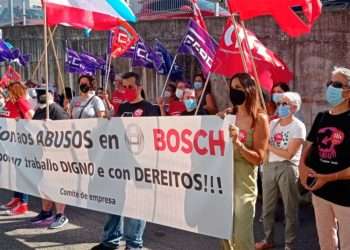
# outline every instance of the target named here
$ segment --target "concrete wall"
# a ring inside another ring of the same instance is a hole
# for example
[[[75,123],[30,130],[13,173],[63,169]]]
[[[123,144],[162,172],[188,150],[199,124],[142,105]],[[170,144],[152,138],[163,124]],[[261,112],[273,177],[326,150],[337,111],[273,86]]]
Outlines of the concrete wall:
[[[350,67],[350,10],[326,10],[314,27],[311,33],[298,39],[291,38],[282,33],[271,18],[267,17],[255,19],[246,23],[247,27],[258,35],[264,44],[278,54],[288,65],[295,74],[295,79],[291,83],[292,88],[302,95],[304,102],[302,111],[306,124],[310,125],[317,112],[326,108],[326,104],[324,96],[325,88],[325,83],[329,78],[333,65],[342,65]],[[186,30],[186,20],[152,21],[136,23],[136,30],[150,45],[156,37],[171,51],[175,52]],[[63,66],[66,39],[69,39],[68,44],[75,49],[83,47],[94,54],[103,55],[106,45],[106,33],[94,31],[90,39],[83,38],[83,31],[59,27],[55,35],[55,44],[59,52],[60,62]],[[4,37],[34,56],[31,65],[23,73],[25,78],[29,78],[37,62],[43,48],[42,27],[17,27],[4,29]],[[161,76],[156,79],[155,74],[149,70],[135,69],[144,76],[146,91],[149,99],[153,100],[160,91],[165,77]],[[228,103],[227,89],[226,89],[223,77],[214,76],[212,80],[213,89],[220,108],[224,108]],[[219,18],[210,18],[206,20],[211,34],[218,40],[223,30],[225,19]],[[186,76],[190,79],[192,75],[198,71],[198,66],[193,58],[186,56],[180,56],[178,62],[186,68]],[[117,59],[113,62],[120,73],[129,70],[129,62],[124,59]],[[51,52],[50,59],[50,82],[57,82],[57,72]],[[43,67],[34,78],[39,79],[43,76]],[[64,80],[68,86],[69,78],[67,73]]]

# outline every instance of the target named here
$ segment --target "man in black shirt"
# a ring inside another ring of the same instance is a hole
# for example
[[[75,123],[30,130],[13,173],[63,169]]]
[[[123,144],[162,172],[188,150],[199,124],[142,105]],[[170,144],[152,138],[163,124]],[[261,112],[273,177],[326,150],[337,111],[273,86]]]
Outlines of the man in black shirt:
[[[117,113],[117,117],[131,117],[152,116],[158,116],[159,114],[154,106],[150,103],[144,100],[142,96],[142,91],[143,89],[141,84],[139,75],[133,72],[129,72],[122,76],[122,87],[125,92],[125,98],[126,102],[120,105],[120,107]]]
[[[104,229],[103,239],[100,244],[92,248],[92,250],[108,250],[117,249],[123,235],[126,240],[126,249],[142,249],[143,243],[143,233],[147,222],[138,219],[126,218],[116,215],[109,215],[108,221],[106,223]],[[133,72],[123,74],[122,79],[122,87],[125,92],[124,100],[126,100],[126,102],[120,105],[117,115],[119,117],[131,117],[154,116],[158,116],[159,114],[153,105],[142,98],[142,87],[139,75]],[[129,228],[122,233],[122,225],[124,224],[124,228]],[[123,219],[124,223],[122,223]]]

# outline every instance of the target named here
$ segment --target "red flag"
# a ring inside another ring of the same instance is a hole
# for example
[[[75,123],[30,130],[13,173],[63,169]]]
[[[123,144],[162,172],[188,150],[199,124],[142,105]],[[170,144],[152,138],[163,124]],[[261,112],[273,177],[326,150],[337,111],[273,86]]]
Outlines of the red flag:
[[[193,6],[194,18],[198,25],[203,29],[207,31],[208,31],[206,24],[203,17],[200,9],[197,3],[197,0],[191,0]]]
[[[7,70],[2,77],[2,79],[0,81],[0,86],[3,87],[7,87],[10,82],[15,81],[20,81],[21,79],[21,77],[19,73],[15,71],[13,67],[10,66],[9,65]]]
[[[243,28],[237,23],[237,28],[240,39],[244,57],[246,58],[248,73],[254,75],[253,65],[250,59],[248,48],[252,51],[253,58],[257,68],[260,82],[263,88],[267,90],[270,90],[274,83],[281,82],[287,82],[292,79],[292,75],[285,63],[281,60],[270,50],[263,45],[252,32],[247,30],[247,40],[245,37]],[[237,73],[245,71],[243,65],[239,49],[239,45],[235,30],[230,17],[226,24],[224,33],[220,41],[219,48],[216,53],[216,57],[213,63],[212,72],[229,77],[230,77]]]
[[[299,36],[306,33],[310,32],[311,29],[314,23],[321,14],[322,4],[320,0],[246,0],[242,1],[232,0],[226,0],[230,11],[231,12],[239,13],[241,18],[244,20],[250,19],[257,16],[269,15],[273,17],[284,32],[285,32],[291,36]],[[305,21],[296,14],[292,8],[293,7],[301,7],[305,16],[307,21]]]
[[[117,27],[111,32],[113,33],[112,40],[111,56],[115,58],[118,57],[122,55],[132,46],[136,43],[139,38],[138,34],[137,33],[133,28],[133,27],[126,22],[121,21]]]

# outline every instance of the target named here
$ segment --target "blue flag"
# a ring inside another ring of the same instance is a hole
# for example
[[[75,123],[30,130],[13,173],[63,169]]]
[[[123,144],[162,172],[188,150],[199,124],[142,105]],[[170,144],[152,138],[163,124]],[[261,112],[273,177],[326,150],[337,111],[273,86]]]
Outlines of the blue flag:
[[[9,61],[9,62],[13,60],[13,55],[11,49],[10,47],[9,49],[8,43],[0,39],[0,60],[1,62],[5,61]]]
[[[218,46],[216,42],[208,33],[208,32],[201,28],[194,20],[190,19],[188,26],[188,30],[178,50],[178,53],[190,54],[196,57],[200,64],[202,69],[203,73],[207,75],[211,69],[215,57],[216,51]]]
[[[172,63],[174,59],[174,58],[163,45],[160,41],[156,39],[153,51],[154,55],[152,58],[159,58],[156,60],[154,60],[154,65],[156,70],[158,74],[167,75],[169,72],[171,68]],[[170,77],[171,80],[174,80],[181,79],[183,74],[183,70],[180,66],[175,63],[172,70]]]
[[[79,53],[72,49],[68,48],[67,48],[66,52],[65,63],[65,70],[71,73],[82,73],[81,66],[82,62]]]
[[[86,52],[79,53],[72,49],[68,48],[66,52],[65,68],[68,72],[82,74],[95,75],[97,70],[99,70],[104,71],[106,66],[106,61],[103,59],[99,57],[94,56]]]
[[[133,64],[131,64],[135,67],[142,67],[154,69],[153,61],[152,56],[153,58],[152,51],[144,42],[141,38],[140,38],[135,47],[135,49],[133,59]]]

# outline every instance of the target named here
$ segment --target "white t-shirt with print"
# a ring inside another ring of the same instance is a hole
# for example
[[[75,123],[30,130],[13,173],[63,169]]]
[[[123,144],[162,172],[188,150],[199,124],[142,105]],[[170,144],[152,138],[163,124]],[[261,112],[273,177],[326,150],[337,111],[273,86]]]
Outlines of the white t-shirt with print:
[[[72,117],[73,119],[86,118],[96,118],[97,116],[97,112],[103,112],[105,111],[105,107],[103,102],[99,97],[95,95],[89,94],[89,96],[87,97],[82,97],[78,96],[73,98],[71,102],[72,113]],[[89,102],[90,98],[92,100]],[[81,117],[79,117],[80,115],[81,113]]]
[[[289,124],[285,126],[281,126],[279,119],[272,120],[270,123],[270,144],[275,147],[281,149],[287,149],[289,144],[290,140],[295,139],[301,139],[305,140],[306,136],[306,131],[305,124],[298,119],[293,116],[293,121]],[[269,162],[279,162],[287,160],[279,156],[270,151],[269,156]],[[291,160],[294,164],[298,165],[299,163],[302,151],[302,145],[300,147],[294,156]]]

